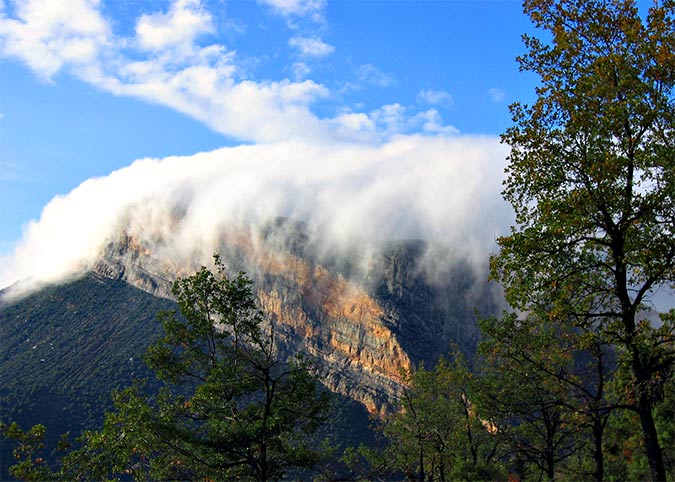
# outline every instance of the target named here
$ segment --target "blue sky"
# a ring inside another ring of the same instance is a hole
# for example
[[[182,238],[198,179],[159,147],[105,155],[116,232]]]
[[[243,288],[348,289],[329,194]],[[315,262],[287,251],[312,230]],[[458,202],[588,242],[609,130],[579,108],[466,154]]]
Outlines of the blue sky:
[[[387,105],[401,105],[409,116],[434,108],[445,126],[451,126],[463,133],[500,134],[509,123],[507,104],[532,96],[531,78],[518,72],[515,56],[523,51],[519,35],[531,28],[517,0],[364,1],[258,2],[251,0],[184,2],[123,0],[94,2],[63,2],[72,16],[98,14],[103,24],[91,26],[88,32],[62,33],[63,38],[85,38],[102,51],[98,56],[117,55],[130,62],[159,55],[155,52],[130,47],[142,18],[168,22],[173,8],[176,22],[194,12],[211,19],[183,36],[192,38],[198,47],[220,44],[231,58],[235,79],[256,82],[313,82],[327,90],[308,102],[308,108],[319,118],[335,117],[339,112],[369,113]],[[21,235],[22,224],[39,216],[41,209],[54,195],[66,193],[91,176],[102,176],[141,157],[188,154],[253,140],[237,132],[215,128],[202,118],[183,113],[150,95],[113,92],[101,82],[88,81],[82,71],[86,67],[58,51],[59,38],[58,27],[41,44],[50,55],[25,51],[31,46],[20,37],[35,35],[29,25],[50,21],[35,14],[40,2],[5,2],[0,30],[0,206],[0,250],[6,253]],[[25,32],[10,31],[8,22],[23,23]],[[60,10],[53,9],[54,23],[62,22]],[[163,35],[180,37],[181,33],[166,31]],[[50,63],[48,55],[58,58]]]
[[[59,248],[73,243],[91,222],[75,205],[79,185],[89,179],[109,179],[112,172],[130,165],[137,159],[186,156],[182,164],[188,176],[194,154],[245,145],[263,149],[288,142],[319,146],[320,153],[302,161],[299,171],[310,169],[312,164],[331,157],[330,181],[300,180],[306,188],[315,190],[310,206],[324,195],[325,185],[365,186],[360,203],[374,206],[364,211],[392,226],[417,227],[437,223],[433,236],[444,237],[443,231],[465,221],[411,206],[401,222],[393,222],[384,198],[413,198],[413,178],[402,168],[415,159],[397,139],[422,139],[417,152],[429,152],[427,161],[421,160],[426,178],[445,175],[449,186],[474,168],[465,166],[446,172],[443,150],[463,146],[448,163],[459,166],[481,149],[480,166],[470,184],[489,191],[490,200],[478,204],[492,207],[498,195],[504,153],[493,146],[510,123],[509,102],[533,100],[535,78],[519,71],[515,57],[523,52],[521,34],[534,31],[517,0],[358,1],[290,0],[0,0],[0,261],[14,258],[43,259],[36,253],[59,238]],[[375,147],[400,150],[388,171],[363,172],[347,174],[350,156],[358,157]],[[434,204],[451,203],[448,212],[462,211],[480,195],[458,188],[458,199],[446,200],[442,176]],[[93,198],[79,203],[103,206],[117,202],[116,217],[133,202]],[[63,219],[51,220],[44,206],[61,203],[70,205]],[[279,184],[299,189],[294,173],[279,169]],[[296,201],[278,193],[279,210]],[[384,177],[391,190],[376,196],[380,181]],[[28,268],[0,278],[0,282],[31,272]],[[482,177],[496,180],[490,187],[480,187]],[[390,228],[386,233],[402,237],[407,231]],[[341,218],[354,219],[359,216],[347,210]],[[344,158],[329,155],[344,147]]]

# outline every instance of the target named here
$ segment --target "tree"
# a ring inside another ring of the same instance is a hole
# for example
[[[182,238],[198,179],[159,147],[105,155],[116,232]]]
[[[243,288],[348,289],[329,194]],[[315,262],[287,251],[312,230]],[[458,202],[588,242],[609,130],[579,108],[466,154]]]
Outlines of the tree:
[[[442,357],[432,371],[421,366],[416,371],[404,373],[405,387],[395,412],[382,420],[379,429],[387,442],[381,450],[361,448],[361,453],[370,463],[371,470],[360,470],[371,476],[377,475],[378,470],[385,473],[400,472],[410,481],[483,480],[506,480],[506,470],[499,460],[499,440],[490,432],[489,427],[477,413],[471,400],[475,389],[473,377],[459,351],[455,350],[453,362],[448,362]]]
[[[607,433],[605,448],[605,456],[607,463],[606,480],[622,481],[627,480],[649,480],[650,472],[648,462],[642,449],[643,444],[640,434],[640,424],[638,414],[633,411],[625,410],[615,412],[610,419],[606,429]],[[662,400],[655,406],[654,413],[655,422],[660,441],[664,449],[664,463],[672,481],[675,467],[675,454],[671,448],[675,446],[675,377],[670,377],[662,388]],[[609,389],[626,397],[633,396],[630,386],[630,374],[625,363],[621,362],[615,381]]]
[[[519,59],[522,69],[536,73],[540,78],[536,102],[530,106],[517,103],[511,106],[514,124],[502,137],[511,148],[503,196],[515,209],[516,223],[510,235],[498,239],[502,251],[491,260],[492,276],[504,285],[508,302],[519,312],[547,311],[551,318],[570,321],[579,329],[600,332],[629,359],[635,411],[638,415],[652,478],[665,481],[666,473],[653,415],[653,405],[675,359],[675,312],[662,313],[660,322],[650,322],[641,314],[652,309],[651,296],[661,288],[675,288],[675,27],[674,18],[675,1],[657,1],[642,18],[633,0],[526,0],[523,7],[536,26],[549,32],[550,42],[525,35],[527,53]]]
[[[115,410],[107,414],[102,430],[85,432],[80,439],[80,446],[62,459],[60,468],[51,472],[49,479],[74,480],[107,480],[121,476],[140,480],[279,480],[288,470],[312,467],[320,454],[310,445],[310,436],[324,419],[328,408],[327,393],[321,390],[303,361],[286,362],[276,354],[273,326],[267,325],[253,298],[250,280],[241,273],[234,279],[228,279],[219,257],[215,256],[215,273],[204,267],[192,276],[176,281],[173,289],[181,314],[174,311],[159,313],[165,335],[147,350],[146,361],[163,385],[153,397],[140,383],[113,395]],[[31,452],[26,455],[26,473],[42,478]]]
[[[9,470],[10,475],[21,480],[30,481],[48,481],[54,479],[52,469],[45,462],[43,453],[45,448],[44,440],[46,428],[42,424],[37,424],[27,431],[22,430],[17,423],[5,424],[0,422],[0,432],[4,438],[14,441],[16,445],[12,452],[16,462]]]
[[[500,319],[494,318],[481,321],[483,336],[479,349],[483,357],[480,376],[481,386],[477,402],[494,428],[495,435],[503,439],[511,447],[513,463],[523,480],[540,480],[544,476],[551,481],[561,473],[560,467],[571,457],[579,452],[578,434],[573,411],[568,410],[566,404],[571,391],[556,377],[536,368],[540,364],[557,373],[568,368],[570,361],[567,354],[546,349],[555,335],[551,330],[541,327],[535,331],[512,315],[507,315]]]
[[[482,339],[479,346],[481,382],[477,400],[485,416],[495,424],[497,434],[509,440],[516,451],[526,464],[535,467],[552,480],[561,471],[566,477],[575,478],[592,476],[597,481],[604,481],[605,467],[604,455],[607,425],[614,411],[628,407],[620,394],[613,391],[617,366],[614,350],[595,333],[582,331],[566,323],[549,322],[532,314],[526,317],[510,313],[499,318],[495,317],[481,320]]]

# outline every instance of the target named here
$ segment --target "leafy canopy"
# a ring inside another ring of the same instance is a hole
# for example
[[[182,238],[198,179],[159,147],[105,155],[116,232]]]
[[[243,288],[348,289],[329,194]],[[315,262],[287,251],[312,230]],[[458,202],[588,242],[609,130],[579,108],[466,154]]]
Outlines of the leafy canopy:
[[[675,310],[659,313],[661,322],[651,323],[642,314],[653,309],[652,298],[657,291],[675,288],[675,1],[656,1],[643,16],[633,0],[526,0],[523,7],[536,26],[548,32],[550,41],[524,36],[527,53],[519,59],[522,69],[536,73],[541,78],[534,105],[513,104],[513,124],[502,137],[511,148],[507,178],[503,194],[516,211],[516,223],[510,235],[498,239],[502,251],[491,260],[492,276],[504,285],[507,299],[513,308],[541,319],[566,323],[595,334],[606,343],[611,343],[630,364],[631,382],[652,477],[663,481],[666,476],[652,411],[661,387],[671,377],[675,354]]]

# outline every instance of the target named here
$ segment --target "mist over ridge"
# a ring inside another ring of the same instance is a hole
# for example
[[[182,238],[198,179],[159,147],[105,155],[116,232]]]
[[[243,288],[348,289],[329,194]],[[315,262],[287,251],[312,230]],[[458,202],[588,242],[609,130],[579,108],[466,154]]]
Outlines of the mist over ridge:
[[[59,281],[89,271],[106,245],[125,233],[135,238],[156,256],[207,263],[225,229],[247,229],[254,233],[280,216],[304,223],[309,237],[319,242],[324,256],[359,251],[364,257],[379,244],[397,240],[420,239],[429,243],[424,270],[432,277],[455,260],[462,259],[478,270],[486,269],[488,255],[496,249],[495,238],[510,226],[513,214],[500,195],[507,148],[495,137],[455,135],[447,136],[404,135],[379,144],[295,141],[228,147],[189,156],[139,160],[104,177],[88,179],[68,194],[55,197],[43,210],[40,219],[29,222],[14,251],[0,266],[0,287],[28,279],[37,284]]]

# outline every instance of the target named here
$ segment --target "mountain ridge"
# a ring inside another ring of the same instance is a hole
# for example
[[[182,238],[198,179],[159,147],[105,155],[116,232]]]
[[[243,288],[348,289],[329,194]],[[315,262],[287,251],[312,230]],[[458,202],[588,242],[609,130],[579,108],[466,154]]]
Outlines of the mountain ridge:
[[[327,252],[306,230],[304,224],[280,218],[260,230],[224,230],[218,244],[221,258],[229,268],[228,276],[244,270],[251,279],[260,307],[274,325],[278,348],[284,358],[304,354],[316,361],[318,378],[331,391],[336,392],[350,413],[365,419],[347,400],[355,400],[372,415],[388,413],[403,387],[400,373],[422,363],[430,367],[455,344],[467,354],[474,351],[479,334],[475,319],[477,307],[485,314],[495,312],[500,303],[494,287],[483,281],[468,262],[456,262],[443,275],[432,278],[423,270],[430,244],[417,240],[390,242],[366,253],[357,251]],[[4,297],[12,288],[0,292],[0,337],[5,345],[0,362],[0,397],[5,421],[17,421],[26,427],[38,423],[46,424],[52,446],[60,433],[98,427],[104,410],[110,409],[109,390],[129,385],[133,379],[149,375],[140,358],[149,344],[158,338],[160,328],[155,318],[159,310],[177,308],[171,298],[171,286],[176,278],[191,275],[202,265],[203,257],[183,253],[174,257],[161,252],[161,239],[150,243],[124,231],[105,248],[92,270],[77,278],[43,287],[20,298]],[[4,461],[9,459],[9,447],[2,447]]]
[[[452,342],[467,354],[474,350],[479,336],[475,320],[475,309],[480,308],[484,315],[497,311],[498,299],[493,286],[481,281],[468,263],[456,262],[442,282],[431,282],[421,267],[428,244],[418,240],[392,242],[368,254],[368,266],[363,268],[363,253],[344,253],[327,257],[311,239],[302,223],[279,218],[259,231],[245,230],[224,231],[219,243],[220,255],[228,267],[230,276],[244,270],[252,280],[254,291],[262,308],[270,317],[288,354],[305,353],[318,358],[322,382],[331,390],[363,403],[371,413],[385,412],[401,390],[400,371],[409,370],[420,362],[430,365],[449,350]],[[116,241],[109,244],[92,271],[100,276],[121,280],[156,296],[170,298],[171,283],[178,277],[189,275],[199,267],[195,261],[186,262],[155,254],[151,245],[123,232]]]

